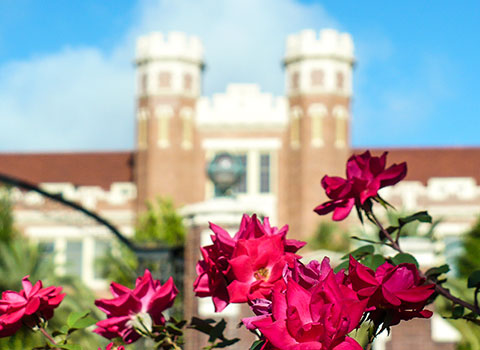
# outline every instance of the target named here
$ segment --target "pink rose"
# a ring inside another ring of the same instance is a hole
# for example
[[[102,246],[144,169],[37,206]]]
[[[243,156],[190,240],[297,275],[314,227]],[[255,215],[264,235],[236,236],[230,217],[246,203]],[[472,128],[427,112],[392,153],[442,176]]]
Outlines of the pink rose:
[[[284,273],[284,279],[290,278],[299,284],[304,288],[308,290],[324,280],[332,270],[330,265],[330,261],[328,257],[324,257],[321,263],[315,260],[313,260],[306,265],[305,265],[298,260],[296,260],[292,269],[286,269]],[[344,284],[345,276],[344,269],[333,275],[339,284]]]
[[[425,278],[421,277],[417,268],[414,264],[404,263],[394,266],[387,262],[378,267],[375,272],[369,268],[356,261],[353,257],[350,257],[349,274],[349,278],[352,284],[352,288],[357,292],[359,296],[368,299],[368,307],[371,312],[370,317],[373,320],[379,320],[387,309],[393,318],[389,325],[396,325],[402,320],[407,320],[415,317],[426,318],[431,317],[432,312],[428,310],[423,310],[429,298],[434,292],[435,284],[425,284]]]
[[[132,290],[114,282],[111,285],[111,291],[114,297],[113,299],[99,299],[95,301],[95,305],[102,311],[106,313],[108,319],[97,322],[98,328],[93,331],[109,339],[118,337],[122,337],[123,341],[128,344],[137,340],[141,337],[141,333],[146,333],[151,332],[152,325],[161,325],[165,324],[165,319],[162,312],[172,306],[178,291],[171,276],[163,286],[162,286],[159,280],[153,280],[149,270],[145,270],[144,276],[137,278],[135,288]]]
[[[406,176],[407,168],[406,163],[395,164],[386,169],[386,160],[387,152],[385,152],[379,157],[372,157],[369,150],[360,155],[352,155],[347,162],[346,173],[346,178],[324,176],[321,182],[326,194],[331,200],[316,207],[314,211],[320,215],[324,215],[333,211],[333,220],[338,221],[342,220],[348,216],[354,205],[360,206],[365,204],[368,199],[377,196],[379,189],[396,184]]]
[[[53,311],[61,302],[66,294],[61,294],[62,288],[53,286],[42,288],[42,281],[37,281],[33,287],[29,280],[29,276],[25,276],[22,280],[23,289],[19,292],[11,291],[6,291],[2,293],[2,298],[0,301],[0,337],[10,336],[19,330],[23,323],[31,327],[38,325],[41,320],[49,320],[53,315]]]
[[[196,270],[198,276],[194,283],[194,289],[196,296],[203,297],[211,296],[217,312],[221,311],[231,302],[229,292],[226,287],[236,279],[230,261],[233,257],[234,251],[239,243],[264,237],[279,237],[282,243],[283,251],[290,253],[294,253],[306,243],[298,241],[286,239],[287,225],[281,228],[271,227],[268,218],[264,219],[263,223],[254,215],[251,217],[245,214],[242,219],[239,230],[233,237],[221,227],[210,222],[210,228],[214,233],[211,237],[213,244],[200,248],[203,259],[197,263]]]
[[[286,266],[292,267],[295,260],[298,256],[284,251],[284,241],[280,235],[275,235],[271,236],[264,236],[260,238],[247,240],[243,239],[239,240],[236,245],[235,250],[229,262],[232,268],[233,280],[227,287],[230,302],[235,303],[241,303],[260,298],[264,298],[269,299],[273,290],[276,289],[280,290],[284,288],[283,272]]]
[[[277,291],[273,292],[271,316],[251,322],[275,349],[284,350],[301,350],[305,349],[320,350],[362,350],[361,346],[354,340],[346,335],[358,326],[366,306],[366,301],[360,301],[355,292],[345,285],[337,283],[333,271],[330,271],[323,280],[308,291],[293,280],[289,279],[284,293]]]

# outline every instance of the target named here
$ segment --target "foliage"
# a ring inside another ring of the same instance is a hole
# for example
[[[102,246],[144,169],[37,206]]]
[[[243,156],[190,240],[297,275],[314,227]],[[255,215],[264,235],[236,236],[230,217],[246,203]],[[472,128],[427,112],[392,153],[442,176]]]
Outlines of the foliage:
[[[477,269],[480,265],[480,217],[471,229],[467,233],[463,235],[464,238],[462,243],[463,253],[457,259],[457,266],[460,277],[466,278]]]
[[[161,245],[174,246],[179,246],[184,244],[186,231],[184,226],[182,217],[177,213],[174,205],[172,199],[158,197],[155,202],[151,202],[147,203],[147,211],[139,216],[138,223],[135,233],[135,241],[145,243],[155,246]]]
[[[339,252],[346,252],[350,247],[350,240],[348,235],[346,231],[339,226],[341,225],[331,222],[321,222],[317,227],[313,236],[309,241],[309,245],[310,249],[315,250],[319,250],[319,249],[332,251]]]

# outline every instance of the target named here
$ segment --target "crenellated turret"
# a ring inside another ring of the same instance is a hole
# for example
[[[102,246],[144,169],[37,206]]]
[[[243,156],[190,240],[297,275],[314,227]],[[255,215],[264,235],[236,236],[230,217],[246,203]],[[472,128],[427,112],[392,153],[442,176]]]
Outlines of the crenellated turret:
[[[203,47],[199,39],[194,36],[189,37],[185,34],[180,32],[172,32],[165,36],[162,33],[155,32],[142,36],[137,40],[136,55],[135,61],[137,66],[137,96],[144,96],[174,94],[179,94],[198,97],[201,92],[201,73],[204,65],[203,58]]]

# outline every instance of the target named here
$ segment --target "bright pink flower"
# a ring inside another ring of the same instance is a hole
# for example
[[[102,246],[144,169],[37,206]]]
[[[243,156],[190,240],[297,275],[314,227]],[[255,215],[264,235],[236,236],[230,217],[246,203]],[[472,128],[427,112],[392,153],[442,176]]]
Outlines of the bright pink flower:
[[[213,301],[217,312],[221,311],[231,302],[227,286],[236,279],[230,261],[233,257],[236,246],[241,242],[258,239],[265,237],[280,237],[284,252],[294,253],[306,243],[298,241],[286,239],[287,225],[281,228],[271,227],[268,218],[264,218],[263,224],[254,214],[251,218],[245,214],[242,219],[238,232],[232,237],[222,228],[210,222],[210,228],[214,233],[211,237],[213,244],[205,247],[200,247],[203,260],[197,263],[196,270],[198,276],[194,283],[194,290],[197,296],[202,297],[212,296]]]
[[[25,276],[22,280],[23,289],[19,292],[11,291],[6,291],[2,293],[2,300],[0,300],[0,337],[11,336],[20,329],[22,322],[32,327],[38,325],[41,320],[49,320],[53,315],[53,311],[61,302],[66,294],[61,294],[62,288],[53,286],[43,288],[41,281],[37,281],[33,287],[29,280],[29,276]]]
[[[280,235],[274,235],[248,240],[242,239],[238,241],[233,254],[229,262],[232,267],[233,281],[227,286],[230,302],[235,303],[241,303],[260,298],[264,298],[269,299],[274,289],[280,290],[284,288],[283,272],[286,266],[293,267],[294,260],[299,256],[284,251],[284,241]]]
[[[165,324],[165,319],[162,312],[172,306],[178,291],[171,276],[163,286],[161,284],[159,280],[153,280],[149,270],[145,270],[144,276],[137,278],[135,288],[132,290],[114,282],[111,285],[111,292],[115,298],[111,299],[99,299],[95,301],[95,305],[102,311],[106,313],[108,319],[97,322],[98,328],[93,331],[109,339],[117,337],[122,337],[125,343],[129,344],[139,339],[141,335],[138,333],[151,331],[152,325],[161,325]]]
[[[331,200],[316,207],[314,211],[320,215],[324,215],[333,211],[332,219],[336,221],[343,220],[350,213],[354,205],[360,206],[364,204],[369,198],[376,197],[379,189],[396,184],[406,176],[407,168],[406,163],[394,164],[385,170],[387,152],[385,152],[379,157],[372,157],[369,150],[360,155],[352,155],[347,162],[346,171],[346,178],[324,176],[321,182],[326,194]]]
[[[361,346],[354,340],[346,335],[358,326],[366,305],[366,301],[360,301],[355,292],[345,285],[337,283],[333,271],[330,271],[323,280],[309,290],[305,289],[293,280],[289,279],[284,293],[277,291],[273,292],[271,316],[253,322],[253,324],[271,344],[275,349],[284,350],[344,350],[348,349],[361,350]]]
[[[315,260],[313,260],[306,265],[305,265],[298,260],[295,261],[293,268],[285,270],[284,275],[284,279],[290,278],[296,282],[304,288],[308,290],[324,280],[332,270],[330,265],[330,261],[328,257],[324,257],[321,263]],[[345,278],[345,274],[343,269],[334,275],[334,276],[338,284],[344,284]]]
[[[353,257],[350,257],[349,274],[349,278],[352,284],[352,288],[357,292],[360,297],[368,298],[368,305],[371,319],[378,319],[385,310],[389,310],[393,318],[389,325],[394,325],[398,323],[402,320],[407,320],[415,317],[428,318],[432,315],[432,312],[424,309],[428,299],[434,292],[435,284],[425,284],[425,278],[421,277],[417,268],[414,264],[404,263],[394,266],[387,262],[378,267],[375,272],[369,268],[356,261]]]
[[[113,342],[108,344],[105,350],[125,350],[124,346],[119,346],[115,348],[113,348],[114,344]],[[98,348],[98,350],[103,350],[100,348]]]

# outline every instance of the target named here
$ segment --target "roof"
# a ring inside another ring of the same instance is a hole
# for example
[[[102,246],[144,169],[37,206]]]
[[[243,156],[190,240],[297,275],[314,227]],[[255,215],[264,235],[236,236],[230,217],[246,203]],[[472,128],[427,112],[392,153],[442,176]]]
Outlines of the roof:
[[[437,148],[369,148],[373,155],[380,155],[383,151],[388,151],[387,162],[387,166],[394,163],[407,162],[408,171],[405,180],[416,181],[420,181],[425,185],[430,177],[473,177],[479,185],[480,183],[480,147],[456,148],[445,148],[439,147]],[[351,151],[358,154],[366,149],[358,148]]]
[[[11,176],[36,184],[48,182],[67,182],[79,186],[100,186],[105,189],[109,189],[110,185],[115,182],[133,182],[133,152],[127,151],[125,152],[102,152],[68,153],[18,153],[0,154],[0,173]]]

